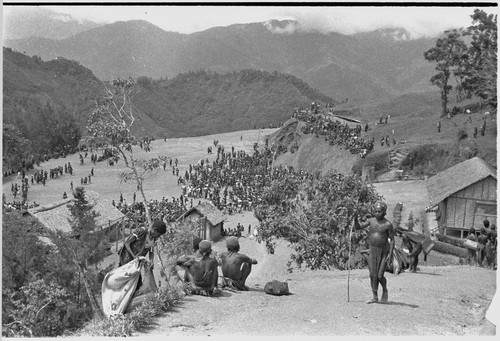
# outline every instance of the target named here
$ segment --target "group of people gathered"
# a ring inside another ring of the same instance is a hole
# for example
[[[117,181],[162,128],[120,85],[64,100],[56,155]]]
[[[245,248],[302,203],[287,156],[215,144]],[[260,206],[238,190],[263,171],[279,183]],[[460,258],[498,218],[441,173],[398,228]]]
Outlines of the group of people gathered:
[[[364,157],[368,153],[374,148],[374,139],[364,140],[361,136],[362,128],[361,124],[356,125],[356,127],[352,128],[346,123],[342,123],[335,119],[331,119],[328,115],[326,116],[320,113],[310,112],[304,114],[296,109],[297,110],[292,117],[294,117],[307,124],[301,129],[304,134],[314,133],[317,137],[324,136],[325,140],[329,142],[330,145],[337,145],[348,150],[353,154],[360,154]]]
[[[469,264],[484,267],[491,268],[496,270],[497,266],[497,233],[495,224],[490,224],[489,220],[485,219],[478,235],[474,226],[470,230],[467,239],[473,242],[472,247],[468,247],[468,258]],[[464,244],[467,246],[470,244]]]
[[[220,210],[226,213],[230,213],[249,210],[260,203],[263,190],[274,180],[292,176],[304,180],[313,176],[305,171],[296,171],[291,167],[285,167],[281,165],[277,167],[272,167],[272,150],[266,147],[261,151],[255,151],[252,156],[244,151],[233,151],[223,152],[218,149],[217,158],[211,163],[206,160],[194,166],[189,168],[188,177],[190,182],[185,188],[186,196],[193,198],[201,198],[209,200]]]
[[[192,294],[209,295],[214,295],[222,288],[227,288],[232,290],[249,291],[246,281],[252,270],[252,265],[257,264],[257,260],[241,253],[238,237],[232,236],[226,239],[227,252],[223,252],[219,255],[212,251],[212,242],[196,237],[192,240],[192,254],[179,257],[175,261],[176,270],[179,277],[186,284],[188,289]],[[152,262],[154,242],[162,235],[166,233],[166,223],[160,220],[156,220],[149,231],[142,227],[136,229],[132,235],[127,239],[119,253],[119,267],[139,257],[149,257]],[[219,265],[222,273],[219,289]],[[139,290],[143,280],[140,280],[136,289]]]

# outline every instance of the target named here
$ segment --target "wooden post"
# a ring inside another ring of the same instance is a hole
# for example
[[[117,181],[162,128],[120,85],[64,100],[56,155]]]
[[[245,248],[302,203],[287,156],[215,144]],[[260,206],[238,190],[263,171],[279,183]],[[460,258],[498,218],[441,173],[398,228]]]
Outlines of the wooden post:
[[[207,233],[207,218],[205,215],[204,220],[204,225],[205,235],[205,239],[207,239],[206,237]],[[210,231],[211,232],[210,230],[208,233],[208,238],[209,240],[211,236],[211,235]]]
[[[116,231],[116,235],[115,248],[115,252],[118,252],[118,238],[119,240],[118,235],[118,228]]]
[[[122,224],[117,224],[117,226],[121,226],[121,229],[120,227],[122,234],[122,240],[126,239],[125,238],[125,226]]]

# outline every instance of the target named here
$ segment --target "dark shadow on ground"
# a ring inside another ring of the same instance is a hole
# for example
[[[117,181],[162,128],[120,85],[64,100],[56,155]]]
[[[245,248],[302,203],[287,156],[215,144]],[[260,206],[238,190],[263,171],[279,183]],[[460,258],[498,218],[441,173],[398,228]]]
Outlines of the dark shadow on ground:
[[[265,293],[264,289],[255,287],[253,288],[249,288],[249,291],[260,292],[261,292]]]
[[[400,302],[389,301],[387,302],[378,302],[378,304],[390,305],[405,306],[413,308],[419,308],[419,305],[411,304]]]
[[[425,275],[438,276],[442,276],[442,274],[434,273],[427,272],[423,272],[417,271],[418,272],[408,273],[411,274],[420,274]]]

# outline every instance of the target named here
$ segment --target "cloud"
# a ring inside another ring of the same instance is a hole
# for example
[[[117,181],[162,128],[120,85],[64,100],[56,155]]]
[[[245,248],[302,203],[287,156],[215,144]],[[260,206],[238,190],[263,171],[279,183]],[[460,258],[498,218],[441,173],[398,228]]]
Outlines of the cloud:
[[[111,23],[117,21],[139,19],[146,20],[165,30],[183,33],[191,33],[204,30],[216,26],[226,26],[238,23],[265,22],[268,28],[277,33],[290,33],[299,29],[305,31],[317,31],[325,33],[336,32],[344,34],[350,34],[388,28],[404,28],[409,32],[412,38],[437,36],[447,29],[469,26],[474,7],[454,7],[438,6],[434,7],[360,6],[343,7],[325,6],[297,7],[291,6],[209,6],[170,6],[166,5],[152,6],[47,6],[54,11],[71,15],[74,19],[86,19],[101,23]],[[285,20],[297,20],[298,26],[289,25],[284,27],[269,26],[270,19]],[[483,8],[488,13],[497,12],[498,8]]]
[[[344,34],[351,34],[389,28],[403,28],[409,32],[412,38],[427,37],[435,37],[447,29],[470,26],[470,16],[473,12],[474,7],[375,7],[344,7],[286,8],[278,9],[275,14],[290,17],[297,21],[300,25],[301,30],[308,31],[318,31],[324,33],[336,32]]]
[[[68,22],[76,20],[70,15],[63,14],[59,14],[52,17],[53,19],[58,20],[64,22]]]
[[[281,25],[284,25],[282,26],[278,26],[276,22],[273,21],[275,20],[270,20],[263,23],[266,28],[273,33],[280,34],[292,34],[296,32],[298,30],[300,30],[300,25],[296,22],[290,22],[288,21]]]

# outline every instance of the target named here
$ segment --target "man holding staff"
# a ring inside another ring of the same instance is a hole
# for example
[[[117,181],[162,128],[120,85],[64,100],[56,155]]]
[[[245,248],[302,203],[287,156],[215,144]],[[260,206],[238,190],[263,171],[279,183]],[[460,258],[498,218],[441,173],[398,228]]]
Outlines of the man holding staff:
[[[386,203],[378,200],[374,206],[374,217],[370,218],[365,221],[359,222],[357,215],[354,218],[354,230],[368,228],[369,235],[368,240],[370,252],[368,259],[368,264],[370,275],[373,298],[366,302],[369,304],[378,302],[378,289],[379,283],[382,285],[383,291],[381,302],[388,302],[387,280],[384,276],[387,260],[391,265],[394,246],[394,231],[392,223],[385,218],[387,207]]]

